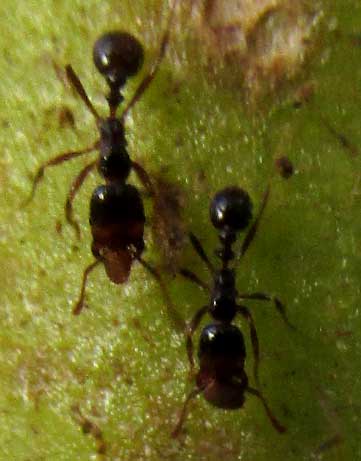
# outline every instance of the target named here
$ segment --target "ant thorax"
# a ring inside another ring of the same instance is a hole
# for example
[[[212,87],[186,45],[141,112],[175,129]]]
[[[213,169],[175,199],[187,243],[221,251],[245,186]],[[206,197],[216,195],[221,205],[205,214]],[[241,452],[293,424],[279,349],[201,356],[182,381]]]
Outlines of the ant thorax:
[[[236,314],[236,303],[237,291],[235,287],[235,273],[233,269],[225,268],[215,273],[214,283],[211,295],[210,309],[210,313],[214,319],[223,322],[232,322]]]
[[[114,117],[108,117],[99,121],[99,134],[100,132],[99,149],[100,153],[98,167],[99,173],[108,181],[116,181],[125,182],[129,176],[132,164],[127,149],[127,144],[125,134],[124,125],[122,121]]]
[[[248,382],[247,377],[244,371],[244,365],[246,353],[245,345],[243,336],[239,328],[234,325],[220,323],[207,325],[203,330],[201,334],[198,354],[200,362],[200,370],[196,377],[197,385],[204,388],[204,397],[213,405],[222,408],[239,408],[243,406],[244,400],[244,392]]]

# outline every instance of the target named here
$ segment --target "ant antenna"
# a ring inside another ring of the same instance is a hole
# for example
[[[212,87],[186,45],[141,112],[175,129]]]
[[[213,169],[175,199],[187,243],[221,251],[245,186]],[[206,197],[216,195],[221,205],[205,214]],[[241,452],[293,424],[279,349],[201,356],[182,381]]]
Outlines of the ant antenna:
[[[90,100],[79,78],[73,69],[71,65],[67,65],[65,69],[66,69],[66,72],[67,78],[69,82],[72,86],[73,88],[78,94],[95,118],[97,122],[101,119],[101,118],[93,105]]]
[[[170,36],[170,32],[174,17],[174,13],[180,0],[174,0],[168,19],[166,29],[163,35],[157,57],[150,72],[146,75],[137,88],[132,98],[127,105],[123,112],[121,116],[121,120],[124,121],[130,110],[138,101],[153,80],[165,55],[169,41]]]
[[[250,228],[247,233],[243,241],[238,259],[242,258],[248,249],[254,238],[258,229],[260,221],[262,217],[269,198],[270,192],[270,185],[268,185],[264,193],[261,205],[255,220]]]
[[[196,236],[191,232],[189,234],[189,238],[194,249],[198,255],[206,265],[210,272],[213,274],[215,273],[215,269],[204,250],[202,245]]]

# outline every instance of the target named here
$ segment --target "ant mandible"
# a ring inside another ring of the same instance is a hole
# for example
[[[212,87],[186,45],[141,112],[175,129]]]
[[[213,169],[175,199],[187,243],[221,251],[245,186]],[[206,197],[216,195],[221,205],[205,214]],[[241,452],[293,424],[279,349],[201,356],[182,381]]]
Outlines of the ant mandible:
[[[87,154],[95,150],[99,150],[99,158],[86,165],[72,182],[67,198],[65,208],[66,219],[73,227],[80,238],[80,226],[73,217],[73,200],[89,173],[97,167],[99,174],[105,179],[105,184],[98,186],[93,192],[90,203],[90,223],[93,240],[91,249],[96,260],[84,270],[79,300],[72,311],[76,316],[80,313],[84,304],[85,289],[88,276],[98,264],[103,263],[109,279],[116,284],[124,283],[128,279],[133,261],[138,260],[158,280],[169,307],[170,301],[158,272],[140,257],[145,247],[143,238],[145,219],[143,203],[140,193],[136,187],[127,183],[130,172],[133,170],[149,195],[154,196],[152,184],[148,174],[140,164],[130,159],[127,149],[127,142],[125,136],[125,120],[130,111],[153,80],[166,51],[169,40],[171,24],[178,0],[174,0],[168,19],[167,27],[163,35],[157,57],[151,70],[141,81],[120,117],[116,117],[116,112],[123,99],[122,90],[128,79],[138,73],[143,63],[144,55],[143,48],[137,39],[128,33],[117,31],[104,34],[95,43],[93,49],[93,60],[97,69],[105,79],[109,87],[109,92],[106,97],[110,112],[108,117],[101,117],[91,102],[80,80],[70,64],[66,66],[67,79],[93,115],[99,132],[99,139],[89,147],[76,151],[66,152],[51,159],[39,167],[33,181],[32,191],[28,202],[32,199],[39,183],[43,177],[46,169]]]
[[[274,428],[280,433],[286,430],[274,416],[260,391],[248,385],[248,378],[244,369],[246,354],[244,339],[240,329],[232,323],[238,313],[245,318],[249,325],[252,346],[254,357],[254,377],[258,384],[259,346],[258,337],[251,312],[245,305],[237,304],[239,300],[250,299],[273,302],[288,326],[294,328],[287,319],[284,306],[279,299],[261,292],[251,293],[238,293],[236,289],[235,270],[229,267],[230,262],[236,257],[232,248],[240,231],[245,230],[252,218],[252,204],[248,193],[239,187],[228,187],[215,194],[210,206],[210,216],[213,226],[218,230],[221,247],[214,252],[223,265],[217,271],[206,254],[198,238],[191,232],[190,239],[192,245],[213,276],[213,283],[212,287],[205,283],[194,273],[187,269],[181,269],[179,274],[210,293],[210,303],[196,312],[187,329],[187,352],[192,376],[194,365],[192,336],[206,313],[210,314],[214,322],[204,327],[201,333],[198,350],[199,368],[195,378],[196,385],[186,398],[177,424],[171,435],[177,437],[186,418],[188,403],[201,392],[207,401],[217,407],[225,409],[238,409],[243,407],[246,393],[256,396],[261,401]],[[267,187],[260,209],[256,218],[245,236],[240,252],[240,258],[245,254],[255,236],[271,190]]]

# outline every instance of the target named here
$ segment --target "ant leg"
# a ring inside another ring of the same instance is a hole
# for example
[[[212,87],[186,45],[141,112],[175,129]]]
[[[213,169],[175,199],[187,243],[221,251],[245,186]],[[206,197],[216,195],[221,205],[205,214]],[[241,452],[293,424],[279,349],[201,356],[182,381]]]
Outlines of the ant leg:
[[[77,235],[78,239],[80,239],[80,228],[78,223],[73,217],[73,209],[72,205],[76,195],[81,186],[88,175],[91,171],[96,165],[98,161],[93,161],[93,162],[85,166],[80,172],[73,182],[69,191],[65,206],[65,212],[66,218],[68,222],[74,229]]]
[[[189,270],[184,268],[182,268],[177,272],[183,277],[199,286],[202,289],[206,291],[210,291],[210,287],[199,278],[196,274]]]
[[[244,306],[237,306],[237,312],[243,316],[247,321],[249,325],[251,341],[253,350],[254,360],[254,378],[257,385],[259,385],[259,377],[258,373],[259,365],[259,343],[257,333],[254,322],[253,318],[248,308]]]
[[[245,390],[249,393],[257,397],[262,402],[268,417],[270,420],[273,426],[279,433],[283,433],[286,432],[286,428],[278,421],[271,411],[263,395],[256,389],[249,387],[248,386]]]
[[[254,221],[251,227],[248,231],[243,241],[239,257],[241,258],[246,252],[254,238],[258,229],[260,221],[267,203],[269,198],[270,191],[270,187],[269,184],[264,194],[262,202],[259,210],[255,220]]]
[[[170,435],[174,438],[178,437],[179,434],[186,418],[188,406],[190,401],[203,391],[203,389],[201,389],[197,387],[197,388],[193,389],[188,395],[185,400],[177,423],[176,426]]]
[[[186,329],[186,333],[187,337],[186,342],[186,346],[188,358],[190,365],[190,376],[192,376],[194,368],[193,345],[192,337],[195,331],[198,327],[203,317],[209,310],[209,306],[206,305],[197,311],[189,324]]]
[[[136,255],[134,257],[146,268],[151,275],[155,278],[159,285],[165,302],[167,307],[168,313],[172,320],[177,330],[184,331],[185,327],[185,323],[178,313],[169,295],[168,291],[164,282],[162,278],[157,269],[152,266],[147,262],[143,260],[140,256]]]
[[[165,55],[166,51],[169,41],[170,34],[170,30],[172,23],[175,10],[179,0],[174,0],[168,19],[167,26],[162,38],[159,51],[152,68],[149,72],[143,79],[140,83],[135,92],[132,98],[124,110],[121,116],[121,120],[124,120],[127,115],[129,111],[138,101],[153,80]]]
[[[84,434],[90,434],[94,438],[96,446],[96,450],[97,454],[101,456],[101,460],[104,459],[102,455],[106,455],[107,447],[101,429],[94,423],[84,416],[83,415],[78,405],[71,406],[71,409],[73,418],[76,423],[79,424]]]
[[[240,299],[253,299],[261,301],[269,301],[273,302],[276,308],[277,309],[286,325],[291,329],[296,330],[296,327],[289,321],[287,316],[286,314],[286,310],[284,305],[277,297],[271,296],[261,292],[256,292],[258,293],[244,294],[239,294],[238,297]]]
[[[138,178],[145,188],[147,192],[150,196],[154,196],[155,194],[153,186],[149,176],[145,169],[138,163],[133,161],[132,162],[132,167],[138,177]]]
[[[67,65],[65,69],[66,69],[66,72],[67,78],[69,82],[73,88],[78,94],[85,104],[89,110],[93,115],[97,121],[99,121],[101,117],[100,117],[95,108],[89,99],[85,90],[79,78],[73,69],[71,65]]]
[[[57,156],[51,159],[39,167],[37,171],[33,180],[32,190],[28,199],[25,201],[24,206],[31,202],[35,194],[37,187],[39,183],[43,178],[44,174],[46,168],[58,165],[64,162],[78,157],[89,153],[97,149],[98,145],[98,141],[90,147],[77,151],[73,151],[64,153]]]
[[[194,249],[198,255],[206,265],[211,273],[213,274],[215,271],[214,267],[210,261],[204,250],[200,241],[191,231],[189,234],[190,241]]]
[[[101,263],[101,261],[97,260],[91,264],[84,270],[82,282],[81,290],[79,298],[72,311],[73,315],[79,315],[81,312],[84,306],[84,301],[85,291],[88,275],[94,270],[97,265]]]
[[[348,150],[352,157],[355,157],[359,155],[359,152],[355,145],[351,143],[347,137],[342,133],[338,131],[322,116],[321,115],[321,119],[324,124],[328,130],[337,140],[341,146],[343,148],[347,150]]]

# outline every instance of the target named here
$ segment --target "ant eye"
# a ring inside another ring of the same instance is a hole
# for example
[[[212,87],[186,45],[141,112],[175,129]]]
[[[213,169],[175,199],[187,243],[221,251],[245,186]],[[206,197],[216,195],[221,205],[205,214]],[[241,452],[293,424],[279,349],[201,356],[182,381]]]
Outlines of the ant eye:
[[[110,32],[101,36],[95,43],[93,49],[93,57],[94,63],[98,70],[107,80],[109,84],[121,87],[126,82],[127,78],[136,74],[142,66],[144,58],[143,48],[139,41],[131,35],[125,32]]]
[[[218,229],[229,229],[235,231],[239,231],[247,227],[248,224],[252,217],[252,205],[251,200],[247,192],[240,188],[236,187],[227,187],[216,194],[213,199],[210,206],[210,215],[213,225]]]

